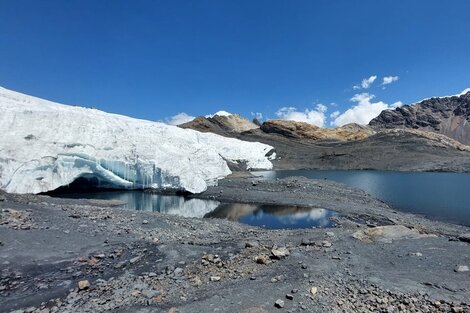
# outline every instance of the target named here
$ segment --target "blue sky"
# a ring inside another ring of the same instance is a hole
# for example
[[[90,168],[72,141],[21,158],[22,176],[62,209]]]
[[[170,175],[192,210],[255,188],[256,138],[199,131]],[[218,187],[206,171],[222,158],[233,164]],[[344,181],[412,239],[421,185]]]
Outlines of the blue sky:
[[[470,86],[470,0],[357,1],[346,0],[330,1],[220,1],[173,1],[31,0],[1,0],[0,5],[0,86],[62,103],[96,107],[103,110],[153,120],[162,120],[181,112],[194,116],[208,114],[220,110],[238,113],[251,118],[251,112],[259,112],[266,118],[299,118],[329,126],[340,116],[344,122],[366,120],[379,109],[416,101],[429,96],[455,94]],[[376,80],[367,88],[355,88],[364,80],[374,76]],[[398,80],[384,86],[383,79],[397,76]],[[343,113],[353,107],[349,115]],[[337,117],[329,117],[335,111]]]

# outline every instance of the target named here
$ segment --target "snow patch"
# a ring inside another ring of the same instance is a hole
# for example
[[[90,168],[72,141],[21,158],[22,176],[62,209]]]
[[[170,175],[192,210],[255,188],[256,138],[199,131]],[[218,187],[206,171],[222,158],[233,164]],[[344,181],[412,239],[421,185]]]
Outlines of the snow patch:
[[[246,142],[209,133],[204,133],[156,122],[136,119],[125,116],[103,112],[98,110],[64,105],[1,88],[0,93],[0,162],[0,188],[8,192],[17,193],[37,193],[50,191],[69,184],[79,178],[93,179],[102,187],[131,189],[154,188],[170,188],[184,190],[195,193],[202,192],[210,185],[215,185],[217,181],[231,173],[226,161],[247,164],[248,169],[271,169],[272,165],[267,156],[273,148],[265,144]]]
[[[233,115],[233,114],[226,111],[220,110],[222,111],[219,111],[211,115],[207,115],[204,117],[208,118],[212,118],[216,116],[225,116],[227,117]]]

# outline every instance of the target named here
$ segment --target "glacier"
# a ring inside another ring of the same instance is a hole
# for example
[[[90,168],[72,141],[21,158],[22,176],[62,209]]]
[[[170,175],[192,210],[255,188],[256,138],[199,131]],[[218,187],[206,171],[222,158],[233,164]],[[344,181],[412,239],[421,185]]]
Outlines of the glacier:
[[[272,169],[273,147],[257,142],[247,142],[210,133],[203,133],[158,122],[143,120],[105,112],[96,109],[65,105],[30,96],[0,87],[0,181],[0,188],[11,193],[40,193],[54,190],[60,187],[67,186],[78,179],[85,179],[103,188],[129,189],[172,189],[198,193],[230,174],[228,162],[245,164],[247,169]]]

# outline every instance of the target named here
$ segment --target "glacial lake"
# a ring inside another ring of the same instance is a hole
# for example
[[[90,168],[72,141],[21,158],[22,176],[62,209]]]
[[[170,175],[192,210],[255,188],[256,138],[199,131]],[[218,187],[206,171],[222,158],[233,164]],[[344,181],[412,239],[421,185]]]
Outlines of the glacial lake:
[[[163,213],[187,217],[210,218],[226,219],[254,226],[258,226],[270,229],[305,228],[325,228],[337,226],[329,219],[337,214],[336,212],[322,208],[316,208],[296,206],[274,205],[264,205],[237,203],[223,203],[213,200],[208,200],[188,198],[182,196],[162,195],[144,191],[102,191],[98,192],[94,192],[71,194],[57,194],[53,196],[58,197],[80,199],[90,199],[117,200],[126,204],[119,206],[125,209],[141,211],[157,211]]]
[[[424,215],[430,218],[448,222],[470,226],[470,173],[414,172],[376,171],[368,170],[284,170],[282,171],[274,171],[254,172],[255,175],[268,179],[284,178],[291,176],[302,176],[314,179],[325,179],[343,183],[350,186],[360,188],[394,208],[401,211]]]

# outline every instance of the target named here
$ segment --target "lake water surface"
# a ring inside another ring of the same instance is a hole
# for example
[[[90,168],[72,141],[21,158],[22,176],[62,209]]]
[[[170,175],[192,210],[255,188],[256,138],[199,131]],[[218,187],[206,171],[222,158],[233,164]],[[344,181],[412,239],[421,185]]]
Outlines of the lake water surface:
[[[285,171],[269,171],[253,173],[266,179],[282,178],[292,176],[302,176],[314,179],[326,179],[331,180],[362,189],[377,198],[384,201],[394,208],[402,211],[425,215],[431,218],[470,226],[470,174],[464,173],[413,172],[376,171],[360,170],[345,171],[341,170],[287,170]]]
[[[187,217],[210,218],[216,218],[227,219],[240,222],[245,224],[272,229],[325,227],[334,227],[335,223],[329,219],[338,213],[327,209],[295,206],[275,205],[265,205],[234,203],[222,203],[217,201],[187,198],[181,196],[161,195],[144,191],[102,191],[96,192],[55,195],[60,197],[86,199],[118,200],[124,203],[121,207],[125,209],[143,211],[153,211]]]

